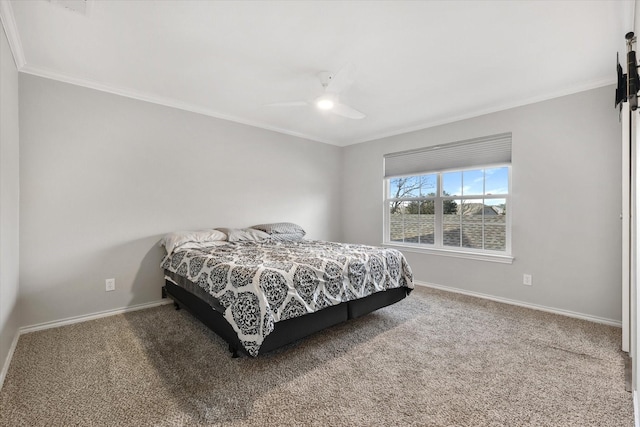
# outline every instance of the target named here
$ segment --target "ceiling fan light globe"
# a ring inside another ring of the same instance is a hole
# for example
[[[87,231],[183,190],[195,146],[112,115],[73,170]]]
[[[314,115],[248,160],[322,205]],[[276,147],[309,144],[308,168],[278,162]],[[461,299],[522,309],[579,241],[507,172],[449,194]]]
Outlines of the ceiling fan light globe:
[[[324,98],[326,99],[319,99],[316,103],[317,108],[321,110],[331,110],[334,106],[335,105],[333,100]]]

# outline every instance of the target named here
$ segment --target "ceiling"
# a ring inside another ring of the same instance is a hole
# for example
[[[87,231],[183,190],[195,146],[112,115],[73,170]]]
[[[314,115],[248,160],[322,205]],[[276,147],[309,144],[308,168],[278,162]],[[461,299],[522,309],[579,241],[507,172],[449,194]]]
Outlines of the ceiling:
[[[616,51],[624,49],[624,34],[633,27],[634,1],[314,1],[170,1],[16,0],[0,3],[1,16],[20,71],[341,146],[415,130],[614,83]],[[323,71],[335,72],[348,65],[353,69],[354,83],[341,93],[341,100],[367,115],[363,120],[351,120],[310,107],[272,107],[269,103],[313,99],[323,92],[317,73]],[[76,4],[86,7],[86,14],[61,7]]]

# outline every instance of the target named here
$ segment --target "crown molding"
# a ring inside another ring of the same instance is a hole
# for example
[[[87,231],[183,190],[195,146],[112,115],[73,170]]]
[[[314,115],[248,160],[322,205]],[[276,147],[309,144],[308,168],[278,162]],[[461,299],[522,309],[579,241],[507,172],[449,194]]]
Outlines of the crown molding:
[[[277,127],[221,113],[196,105],[179,101],[175,99],[157,96],[127,88],[119,87],[90,80],[71,76],[41,67],[35,67],[24,64],[19,70],[20,72],[113,94],[129,98],[195,113],[292,136],[304,139],[341,147],[364,143],[438,126],[532,104],[602,87],[617,83],[609,78],[577,86],[516,102],[501,104],[494,107],[444,119],[424,122],[420,124],[402,128],[391,131],[371,134],[363,138],[347,142],[323,139],[316,136]],[[5,3],[5,0],[0,0],[0,4]]]
[[[407,127],[387,132],[376,133],[341,146],[345,146],[359,144],[412,132],[418,131],[442,125],[469,119],[485,115],[541,102],[598,88],[616,84],[616,79],[608,78],[581,85],[577,85],[569,88],[547,94],[509,103],[499,104],[493,107],[468,113],[462,115],[449,117],[445,119],[424,122],[417,125]]]
[[[578,85],[559,91],[511,103],[499,104],[493,107],[439,120],[423,122],[417,125],[400,128],[392,131],[371,134],[365,137],[348,142],[324,139],[316,136],[290,130],[225,114],[196,105],[170,98],[162,97],[122,87],[102,83],[68,75],[42,67],[35,67],[23,63],[23,67],[18,67],[20,72],[113,94],[129,98],[195,113],[254,127],[295,137],[341,147],[349,146],[422,130],[438,126],[515,108],[537,103],[614,84],[615,80],[609,78],[582,85]],[[4,0],[0,0],[0,5],[7,2]]]
[[[506,110],[540,102],[617,83],[614,79],[609,78],[582,85],[578,85],[558,91],[514,102],[499,104],[492,107],[442,119],[422,122],[413,126],[402,127],[389,131],[373,133],[361,138],[349,141],[324,139],[317,136],[295,131],[218,112],[198,105],[134,90],[129,88],[106,84],[87,79],[79,78],[41,67],[27,65],[10,0],[0,0],[0,19],[8,40],[15,64],[19,72],[46,78],[142,101],[191,112],[304,139],[341,147],[364,143],[413,132]],[[635,2],[631,2],[629,9],[635,12]]]
[[[41,67],[36,67],[28,65],[24,65],[19,71],[23,73],[37,76],[113,94],[129,98],[174,108],[237,123],[313,141],[319,142],[332,145],[339,145],[334,141],[326,140],[315,136],[289,130],[225,114],[196,105],[169,98],[158,96],[127,88],[102,83],[72,76],[61,73]]]
[[[10,1],[6,0],[0,0],[0,20],[4,29],[13,57],[16,66],[19,71],[26,65],[26,62],[22,45],[17,28],[17,27]]]

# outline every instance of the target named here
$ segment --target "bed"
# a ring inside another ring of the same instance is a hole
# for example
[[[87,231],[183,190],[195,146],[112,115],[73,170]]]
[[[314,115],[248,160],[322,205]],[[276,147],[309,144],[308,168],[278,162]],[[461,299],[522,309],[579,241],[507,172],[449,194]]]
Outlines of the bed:
[[[166,236],[161,243],[168,251],[161,264],[165,274],[163,295],[172,298],[177,309],[184,307],[226,341],[234,358],[241,352],[253,356],[273,350],[333,325],[361,316],[382,307],[398,302],[407,296],[413,288],[411,268],[402,254],[395,249],[303,239],[304,232],[299,226],[289,223],[274,223],[243,229],[222,229],[193,232],[172,233]]]

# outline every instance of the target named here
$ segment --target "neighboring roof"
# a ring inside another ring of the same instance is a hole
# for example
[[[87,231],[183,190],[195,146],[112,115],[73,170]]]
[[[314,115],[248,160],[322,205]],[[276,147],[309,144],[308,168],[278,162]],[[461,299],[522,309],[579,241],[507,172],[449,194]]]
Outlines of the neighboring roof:
[[[481,203],[466,203],[462,205],[462,215],[480,215],[484,213],[484,215],[503,215],[505,210],[498,206],[492,206],[484,205]]]

